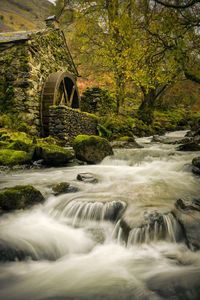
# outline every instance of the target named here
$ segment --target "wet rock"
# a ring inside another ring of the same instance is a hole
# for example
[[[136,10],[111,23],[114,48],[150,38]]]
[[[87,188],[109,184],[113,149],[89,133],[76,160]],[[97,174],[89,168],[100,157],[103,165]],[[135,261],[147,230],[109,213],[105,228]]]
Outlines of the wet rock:
[[[194,166],[193,165],[191,169],[192,171],[195,175],[200,175],[200,169]]]
[[[55,195],[58,195],[66,193],[74,193],[79,191],[80,190],[76,187],[70,185],[70,184],[66,182],[62,182],[58,184],[57,184],[52,187],[52,189]]]
[[[196,135],[195,137],[194,135],[193,141],[196,143],[200,143],[200,135]]]
[[[183,240],[184,236],[181,228],[174,216],[171,212],[165,213],[164,214],[156,211],[150,211],[152,212],[144,211],[142,220],[136,224],[131,224],[131,220],[126,219],[126,220],[122,219],[121,226],[125,231],[125,235],[128,236],[127,243],[129,245],[139,244],[144,243],[149,243],[150,241],[161,240],[170,240],[171,242],[175,242]]]
[[[110,143],[112,147],[112,148],[116,148],[131,149],[144,148],[144,147],[140,145],[136,142],[132,142],[120,141],[114,141]]]
[[[200,151],[200,145],[198,143],[194,142],[190,142],[185,144],[184,144],[177,147],[176,150],[179,151]]]
[[[16,261],[23,261],[31,258],[32,260],[36,260],[36,256],[33,253],[26,250],[23,250],[17,247],[15,247],[10,245],[6,242],[2,240],[0,240],[0,260],[1,262]]]
[[[44,201],[44,198],[40,191],[39,191],[32,186],[28,185],[17,185],[19,186],[12,187],[0,192],[0,207],[4,212],[9,211],[11,211],[17,209],[23,209],[42,202]]]
[[[188,268],[187,272],[183,271],[175,272],[166,272],[166,270],[157,274],[147,280],[147,285],[150,290],[156,292],[161,298],[158,299],[162,299],[187,300],[199,300],[200,288],[199,281],[200,271],[194,268]],[[177,257],[173,257],[169,263],[172,265],[176,266],[180,264]]]
[[[189,143],[191,140],[191,138],[187,137],[184,138],[180,137],[182,138],[176,137],[168,137],[170,138],[165,138],[163,141],[164,144],[182,144]]]
[[[165,138],[158,135],[154,135],[151,140],[151,142],[156,143],[154,142],[158,143],[156,142],[161,143],[163,140]]]
[[[75,226],[81,224],[81,222],[90,221],[96,221],[107,220],[113,222],[117,221],[118,220],[126,206],[124,202],[116,200],[117,201],[112,201],[102,202],[98,201],[94,202],[83,201],[73,200],[67,204],[65,211],[65,216],[73,219],[73,223]]]
[[[192,161],[193,166],[194,166],[200,169],[200,157],[195,157]]]
[[[81,173],[77,175],[77,180],[82,181],[86,183],[97,183],[98,181],[99,180],[92,175],[94,174],[88,173]]]
[[[192,199],[187,201],[182,199],[178,199],[175,204],[175,208],[174,212],[180,224],[181,224],[186,236],[188,245],[192,250],[196,250],[200,249],[200,229],[199,231],[200,225],[200,199]]]
[[[80,160],[85,161],[88,163],[93,163],[93,164],[101,162],[105,157],[109,155],[113,155],[113,151],[111,146],[107,140],[103,138],[96,136],[78,135],[75,139],[73,143],[73,147],[75,152],[76,158]]]
[[[192,130],[188,131],[185,135],[185,137],[194,137],[195,131],[190,131]]]
[[[157,142],[167,144],[180,144],[187,143],[191,141],[191,138],[189,137],[183,137],[185,138],[179,137],[169,137],[154,135],[151,141],[152,142]]]
[[[200,175],[200,157],[197,157],[193,159],[192,162],[192,172],[197,175]]]

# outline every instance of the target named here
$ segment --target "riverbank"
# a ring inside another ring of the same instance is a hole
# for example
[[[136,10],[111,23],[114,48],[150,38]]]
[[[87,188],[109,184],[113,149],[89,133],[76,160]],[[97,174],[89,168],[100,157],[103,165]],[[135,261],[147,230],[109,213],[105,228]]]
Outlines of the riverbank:
[[[199,156],[199,152],[189,152],[177,151],[177,144],[152,143],[150,138],[141,138],[135,140],[145,148],[137,149],[114,149],[114,156],[106,157],[100,164],[30,170],[9,173],[4,175],[0,184],[1,188],[24,184],[31,184],[41,192],[45,198],[45,202],[25,211],[19,210],[5,215],[0,218],[1,231],[0,235],[1,245],[10,249],[14,249],[26,254],[22,261],[15,261],[0,264],[1,271],[0,282],[1,289],[0,294],[3,299],[24,300],[30,297],[34,300],[39,299],[47,300],[52,299],[105,299],[109,300],[146,299],[184,299],[197,300],[200,292],[199,278],[200,272],[200,253],[198,249],[195,253],[185,242],[185,236],[181,237],[171,222],[164,226],[170,234],[161,237],[154,225],[154,236],[151,240],[150,231],[146,231],[146,239],[137,240],[131,237],[127,246],[118,222],[123,219],[133,229],[140,229],[144,220],[148,226],[148,218],[156,215],[166,216],[175,209],[174,205],[178,199],[198,199],[200,190],[200,177],[193,175],[191,162],[194,157]],[[53,192],[52,186],[65,181],[77,188],[77,191],[56,196]],[[97,180],[96,184],[77,180],[77,175],[81,173],[91,173]],[[111,213],[113,207],[117,208],[119,213],[116,218],[110,219]],[[165,138],[171,138],[178,134],[180,138],[184,137],[185,132],[168,134]],[[172,240],[173,234],[180,239]]]

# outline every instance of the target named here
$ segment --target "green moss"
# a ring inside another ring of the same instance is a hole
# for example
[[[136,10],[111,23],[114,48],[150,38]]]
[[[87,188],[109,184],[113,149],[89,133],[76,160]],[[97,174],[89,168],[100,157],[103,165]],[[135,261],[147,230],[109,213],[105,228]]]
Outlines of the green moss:
[[[108,138],[110,140],[114,140],[119,138],[123,136],[133,136],[134,132],[133,132],[132,128],[134,121],[134,119],[121,116],[120,116],[113,115],[108,118],[103,117],[101,118],[100,118],[98,126],[99,134],[100,136]]]
[[[94,119],[98,121],[99,119],[99,117],[94,114],[86,112],[81,112],[82,114],[86,116]]]
[[[134,142],[135,142],[135,138],[134,137],[124,136],[125,137],[121,137],[120,136],[119,141]]]
[[[3,211],[8,211],[16,209],[21,209],[34,204],[39,203],[44,201],[44,198],[40,192],[40,191],[29,185],[20,185],[4,190],[6,191],[0,192],[0,206]]]
[[[1,130],[0,128],[0,140],[2,141],[6,141],[10,143],[12,143],[16,141],[20,141],[27,144],[31,145],[32,143],[32,137],[31,137],[27,134],[23,132],[13,131],[12,131],[9,129],[2,128]]]
[[[60,142],[54,138],[50,137],[46,137],[46,138],[37,139],[38,146],[39,145],[47,144],[60,146],[59,144]]]
[[[28,143],[23,142],[25,141],[20,140],[16,140],[8,146],[8,149],[22,151],[28,152],[31,151],[32,147],[32,144]]]
[[[83,143],[85,142],[93,144],[93,143],[102,141],[106,141],[106,139],[98,136],[92,135],[91,136],[87,135],[79,135],[74,139],[73,144],[79,143]]]
[[[31,158],[30,154],[29,154],[24,151],[18,151],[7,149],[0,149],[0,165],[4,165],[7,166],[11,165],[24,164],[30,162]]]
[[[11,137],[8,133],[4,133],[6,134],[2,134],[1,137],[1,141],[12,142]]]

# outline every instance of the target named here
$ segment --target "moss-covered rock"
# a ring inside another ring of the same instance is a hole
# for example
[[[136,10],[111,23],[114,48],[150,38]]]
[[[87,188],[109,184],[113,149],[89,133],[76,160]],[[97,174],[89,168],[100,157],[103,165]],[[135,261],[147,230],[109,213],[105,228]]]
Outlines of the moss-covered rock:
[[[67,164],[74,156],[74,155],[71,150],[60,147],[61,146],[46,144],[38,144],[35,149],[34,158],[35,159],[42,159],[44,160],[44,164],[51,166],[61,166]]]
[[[109,155],[113,155],[113,151],[111,146],[108,141],[104,138],[98,136],[78,135],[73,142],[73,146],[75,153],[76,157],[81,160],[90,163],[98,163],[102,161],[104,157],[105,157]]]
[[[57,184],[52,187],[52,189],[55,195],[58,195],[66,193],[71,193],[78,192],[79,190],[79,189],[73,186],[72,186],[67,182],[62,182],[58,184]]]
[[[25,164],[30,162],[31,160],[31,155],[28,153],[24,151],[17,151],[9,149],[0,149],[0,165],[9,166],[11,166],[19,164]]]
[[[40,191],[39,191],[32,186],[28,185],[20,185],[5,190],[5,191],[0,192],[0,206],[3,211],[9,211],[17,209],[23,209],[30,206],[34,204],[40,203],[44,201],[44,198]]]

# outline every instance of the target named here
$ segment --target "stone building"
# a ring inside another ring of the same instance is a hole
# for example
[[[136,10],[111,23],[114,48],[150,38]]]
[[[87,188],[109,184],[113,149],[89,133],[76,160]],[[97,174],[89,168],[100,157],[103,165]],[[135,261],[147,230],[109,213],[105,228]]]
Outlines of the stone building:
[[[30,127],[30,133],[34,135],[48,136],[49,134],[54,135],[54,130],[51,124],[56,124],[57,121],[49,118],[59,117],[57,112],[50,115],[50,107],[60,105],[65,107],[65,109],[57,110],[61,113],[70,114],[71,110],[66,107],[79,108],[79,104],[80,98],[76,84],[76,80],[78,73],[68,48],[63,32],[54,26],[49,26],[51,19],[55,22],[55,19],[50,17],[46,21],[48,28],[40,31],[30,32],[17,32],[0,34],[0,109],[1,113],[5,113],[9,112],[21,116],[22,122],[26,122]],[[63,120],[64,124],[59,124],[62,131],[63,126],[68,127],[67,123],[69,119],[69,115],[60,117]],[[80,132],[76,128],[75,132],[80,133],[86,133],[87,130],[83,128]],[[79,127],[85,127],[85,121]],[[93,129],[90,134],[94,134],[96,129]],[[76,114],[76,120],[73,124],[77,123],[77,113]],[[65,129],[65,135],[67,135],[67,129]],[[84,118],[81,114],[80,120]],[[96,124],[96,120],[91,122]],[[57,129],[56,135],[59,133]],[[60,136],[64,136],[62,132]]]

